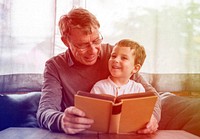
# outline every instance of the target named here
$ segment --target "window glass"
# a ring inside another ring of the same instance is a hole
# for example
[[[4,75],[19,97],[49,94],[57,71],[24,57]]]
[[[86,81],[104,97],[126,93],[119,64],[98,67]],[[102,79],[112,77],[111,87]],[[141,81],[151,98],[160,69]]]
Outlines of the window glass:
[[[44,69],[44,65],[46,60],[53,56],[54,31],[55,21],[54,23],[55,13],[55,1],[53,0],[8,0],[4,1],[0,1],[0,68],[0,74],[23,73],[42,73]]]
[[[55,36],[55,40],[54,55],[56,55],[65,51],[66,51],[67,47],[65,46],[61,40],[61,37],[58,25],[59,20],[61,16],[67,13],[72,9],[73,5],[73,0],[57,0],[56,3],[56,26],[55,31],[56,29]]]
[[[104,37],[104,42],[107,43],[114,44],[121,39],[128,38],[132,39],[138,42],[143,45],[146,49],[147,53],[147,57],[141,71],[145,72],[156,73],[200,73],[200,55],[200,9],[200,1],[196,0],[139,0],[93,0],[86,0],[86,8],[96,15],[99,20],[101,24],[101,31]]]

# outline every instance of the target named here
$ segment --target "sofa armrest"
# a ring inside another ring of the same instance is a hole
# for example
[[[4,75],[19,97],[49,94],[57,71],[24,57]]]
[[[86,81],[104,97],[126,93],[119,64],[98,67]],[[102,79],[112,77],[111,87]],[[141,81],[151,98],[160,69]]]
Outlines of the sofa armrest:
[[[166,130],[184,130],[186,131],[194,134],[200,136],[200,98],[189,98],[181,96],[177,96],[173,94],[169,93],[162,93],[161,96],[162,107],[161,120],[159,124],[159,129]]]

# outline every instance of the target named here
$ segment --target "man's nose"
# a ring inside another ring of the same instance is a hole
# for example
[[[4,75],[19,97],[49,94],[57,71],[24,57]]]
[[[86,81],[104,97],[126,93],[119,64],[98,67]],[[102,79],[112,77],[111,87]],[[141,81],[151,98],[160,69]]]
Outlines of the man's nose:
[[[96,50],[96,45],[93,44],[93,43],[89,43],[91,44],[88,44],[88,51],[92,53]]]

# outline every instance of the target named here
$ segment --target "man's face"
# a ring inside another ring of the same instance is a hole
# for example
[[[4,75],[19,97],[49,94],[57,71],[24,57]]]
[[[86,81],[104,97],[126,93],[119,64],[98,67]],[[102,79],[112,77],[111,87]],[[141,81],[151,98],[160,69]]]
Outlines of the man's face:
[[[87,34],[83,31],[79,29],[75,29],[71,30],[68,43],[68,46],[72,53],[75,59],[79,62],[85,65],[91,65],[95,64],[100,53],[100,49],[102,40],[102,38],[98,30],[99,29],[92,29],[92,32],[88,34]]]

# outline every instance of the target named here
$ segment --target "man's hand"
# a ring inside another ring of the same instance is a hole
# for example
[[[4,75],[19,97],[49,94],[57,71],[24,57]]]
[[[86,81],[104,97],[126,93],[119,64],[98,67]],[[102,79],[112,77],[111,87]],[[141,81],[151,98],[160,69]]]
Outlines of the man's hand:
[[[73,107],[70,107],[66,108],[63,114],[61,121],[61,126],[64,132],[68,134],[75,134],[83,131],[91,127],[91,125],[94,121],[94,120],[86,118],[85,115],[85,113],[77,108],[72,106]]]
[[[158,123],[155,117],[153,116],[155,115],[152,115],[150,120],[148,124],[147,123],[146,128],[138,130],[137,133],[140,134],[150,134],[155,133],[158,129]]]

